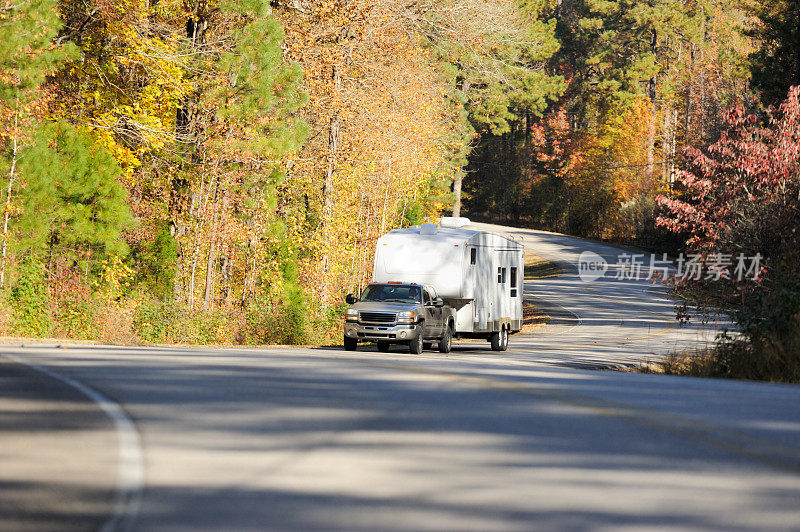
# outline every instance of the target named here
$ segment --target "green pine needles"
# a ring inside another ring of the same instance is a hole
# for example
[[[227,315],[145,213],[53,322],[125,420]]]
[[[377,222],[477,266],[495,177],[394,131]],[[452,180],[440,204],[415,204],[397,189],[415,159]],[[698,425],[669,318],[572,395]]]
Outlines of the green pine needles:
[[[19,239],[18,246],[24,254],[37,257],[51,256],[57,252],[61,256],[68,256],[86,266],[86,262],[108,254],[125,256],[128,247],[121,238],[121,232],[133,224],[133,218],[127,203],[127,193],[117,180],[121,172],[119,165],[108,151],[96,142],[87,129],[74,127],[64,122],[42,125],[37,132],[35,144],[25,153],[22,166],[22,176],[25,186],[21,192],[23,208],[16,222]]]

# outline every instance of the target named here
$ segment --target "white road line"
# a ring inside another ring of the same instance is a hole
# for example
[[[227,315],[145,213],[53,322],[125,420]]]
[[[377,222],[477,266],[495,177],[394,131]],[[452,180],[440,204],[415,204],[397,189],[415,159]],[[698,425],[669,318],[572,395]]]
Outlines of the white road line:
[[[100,528],[101,532],[128,532],[133,529],[141,504],[144,480],[144,470],[140,436],[134,423],[121,406],[97,391],[69,377],[64,376],[44,367],[14,355],[3,353],[1,356],[28,367],[64,383],[80,392],[98,405],[114,424],[118,438],[118,462],[116,496],[114,513]]]

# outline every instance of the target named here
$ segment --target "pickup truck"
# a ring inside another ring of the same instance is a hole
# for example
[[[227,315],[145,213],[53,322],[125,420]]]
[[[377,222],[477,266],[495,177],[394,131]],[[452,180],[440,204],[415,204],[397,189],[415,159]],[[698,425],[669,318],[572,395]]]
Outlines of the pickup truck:
[[[439,297],[432,286],[409,283],[390,283],[375,283],[368,285],[360,297],[350,294],[346,298],[346,302],[351,306],[347,309],[344,327],[344,348],[349,351],[355,351],[360,342],[375,342],[379,351],[387,352],[391,344],[407,344],[412,354],[420,354],[426,344],[437,343],[439,352],[450,353],[455,324],[456,312]]]

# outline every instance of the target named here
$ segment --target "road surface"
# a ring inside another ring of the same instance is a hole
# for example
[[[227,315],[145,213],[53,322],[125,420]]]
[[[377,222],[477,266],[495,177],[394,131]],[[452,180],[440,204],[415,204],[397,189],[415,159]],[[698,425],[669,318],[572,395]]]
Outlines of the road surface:
[[[531,283],[525,293],[550,306],[556,316],[553,325],[528,338],[513,337],[510,352],[496,355],[481,343],[463,344],[450,356],[428,351],[420,356],[366,349],[351,354],[339,349],[124,348],[75,346],[64,349],[36,346],[4,348],[0,385],[0,529],[105,528],[127,530],[800,530],[800,390],[798,386],[693,379],[582,369],[621,365],[708,339],[712,327],[678,328],[671,318],[672,304],[658,288],[634,281],[600,281],[585,287],[569,269],[564,277]],[[524,231],[517,235],[538,254],[567,264],[585,248],[615,255],[616,250],[558,235]],[[58,465],[64,459],[93,470],[82,475]],[[48,485],[45,471],[52,467],[58,478]]]

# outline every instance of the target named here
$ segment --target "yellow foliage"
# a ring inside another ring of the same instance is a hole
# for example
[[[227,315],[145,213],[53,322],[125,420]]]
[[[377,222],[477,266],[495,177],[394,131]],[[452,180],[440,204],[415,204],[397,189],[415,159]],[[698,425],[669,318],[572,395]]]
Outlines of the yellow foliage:
[[[290,232],[306,251],[302,282],[328,303],[347,291],[354,291],[371,278],[374,243],[381,234],[401,224],[404,211],[410,203],[422,199],[431,179],[440,172],[448,129],[453,126],[447,119],[442,94],[446,93],[436,73],[429,53],[408,29],[399,15],[403,3],[393,0],[358,0],[349,2],[334,1],[318,3],[313,12],[303,17],[294,12],[283,17],[287,35],[286,48],[291,58],[301,63],[305,73],[304,89],[310,98],[302,116],[311,126],[313,133],[301,152],[291,163],[291,188],[283,189],[292,204],[299,205],[309,197],[310,209],[322,219],[318,231],[309,235],[305,224],[290,225]],[[442,205],[427,206],[426,212],[432,216]],[[338,144],[332,141],[331,130],[338,128]]]

